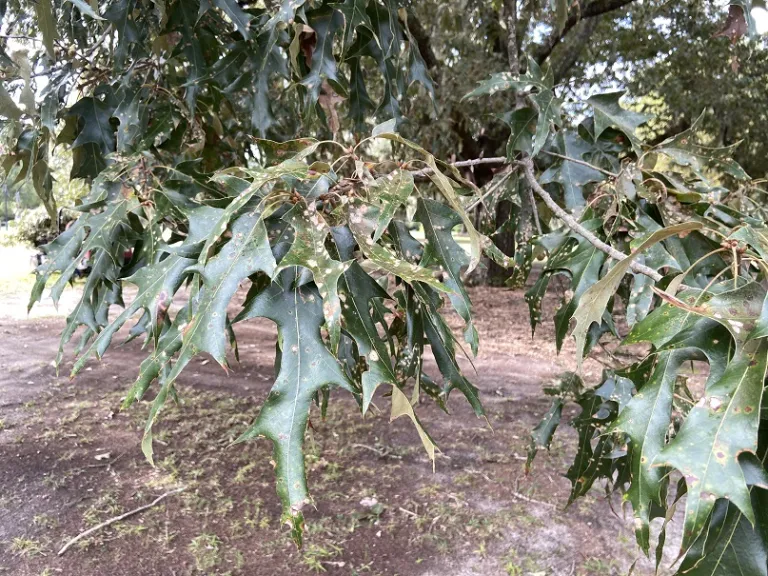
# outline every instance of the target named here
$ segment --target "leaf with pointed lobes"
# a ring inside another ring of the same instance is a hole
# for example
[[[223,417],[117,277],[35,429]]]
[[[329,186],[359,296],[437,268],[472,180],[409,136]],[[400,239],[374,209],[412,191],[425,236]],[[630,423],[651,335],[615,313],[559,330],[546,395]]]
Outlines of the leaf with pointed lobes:
[[[261,197],[264,204],[269,192],[264,192],[265,187],[285,177],[292,177],[300,179],[307,179],[309,167],[303,160],[317,148],[318,142],[310,141],[305,145],[305,141],[301,141],[299,145],[304,147],[300,151],[292,152],[289,158],[279,164],[263,169],[256,169],[247,171],[252,178],[251,184],[227,205],[202,249],[201,262],[204,264],[212,247],[227,230],[230,220],[234,217],[255,197]],[[223,171],[219,174],[226,176],[228,171]]]
[[[566,209],[572,212],[586,204],[583,188],[586,184],[603,181],[607,178],[603,173],[593,168],[565,159],[556,159],[555,164],[547,169],[538,180],[542,184],[558,182],[563,188]],[[593,150],[593,146],[583,139],[575,131],[561,130],[553,140],[559,153],[570,158],[584,161],[584,157]]]
[[[308,60],[310,67],[309,73],[300,81],[307,89],[311,104],[316,103],[320,96],[321,87],[326,80],[335,86],[339,86],[337,63],[333,53],[334,40],[337,32],[344,27],[344,16],[329,6],[326,6],[312,11],[307,14],[309,26],[315,31],[317,40]]]
[[[525,465],[526,475],[530,472],[533,461],[539,449],[544,448],[548,450],[555,433],[560,423],[564,401],[560,398],[556,398],[542,419],[531,432],[531,441],[528,448],[528,454]]]
[[[766,297],[766,291],[759,283],[752,281],[737,288],[717,293],[706,301],[694,307],[693,311],[702,316],[713,319],[728,329],[737,345],[737,349],[747,341],[760,319],[763,303]],[[730,280],[725,286],[731,285]]]
[[[453,389],[459,389],[470,404],[478,417],[486,415],[479,397],[479,390],[464,376],[456,358],[456,353],[454,345],[455,338],[452,332],[438,311],[436,302],[441,304],[441,299],[437,293],[422,285],[415,285],[415,291],[421,301],[420,313],[423,317],[424,329],[427,340],[430,345],[436,363],[444,379],[442,393],[447,399]]]
[[[149,315],[149,327],[150,333],[159,333],[174,295],[182,284],[187,269],[193,265],[196,261],[175,255],[171,255],[161,262],[143,267],[136,274],[124,280],[137,286],[137,293],[132,303],[113,321],[103,330],[99,334],[87,351],[79,358],[72,369],[71,376],[75,376],[83,367],[88,359],[94,354],[99,358],[103,356],[110,344],[115,333],[139,310],[145,310]]]
[[[684,361],[688,360],[688,355],[682,352],[667,351],[659,355],[657,364],[652,375],[622,411],[610,432],[622,432],[628,435],[630,440],[629,453],[633,478],[626,496],[632,504],[635,517],[635,531],[638,544],[647,555],[650,544],[650,531],[649,527],[652,504],[662,505],[661,494],[662,482],[667,473],[665,469],[652,466],[654,459],[661,451],[664,446],[671,416],[673,392],[678,370]]]
[[[323,311],[332,351],[337,352],[341,333],[341,316],[342,309],[338,291],[339,279],[344,273],[349,264],[335,260],[331,257],[325,245],[330,229],[322,215],[318,213],[314,201],[308,204],[301,201],[282,217],[294,230],[294,240],[289,251],[281,260],[277,272],[292,266],[300,266],[310,270],[323,301]]]
[[[620,91],[594,95],[586,101],[592,106],[594,113],[594,122],[595,138],[598,138],[607,128],[614,128],[625,134],[629,140],[635,152],[639,154],[641,150],[641,143],[637,133],[637,128],[648,121],[651,117],[647,115],[625,109],[621,106],[619,102],[626,92]]]
[[[324,321],[321,298],[311,284],[298,287],[298,269],[290,269],[281,273],[269,286],[250,301],[237,320],[264,317],[276,322],[279,335],[280,361],[278,374],[272,389],[264,403],[256,420],[238,440],[239,442],[263,436],[273,441],[278,494],[283,504],[283,519],[291,525],[293,538],[300,544],[303,521],[302,509],[310,500],[307,490],[302,446],[309,413],[315,395],[324,387],[340,387],[353,392],[353,385],[348,379],[341,364],[324,345],[320,330]]]
[[[188,268],[187,272],[195,272],[201,277],[203,285],[189,322],[182,330],[183,343],[175,364],[168,377],[169,381],[173,382],[193,356],[201,352],[209,353],[222,367],[227,368],[226,349],[228,337],[226,326],[227,318],[227,307],[242,281],[257,272],[263,272],[272,277],[276,268],[276,263],[270,247],[262,214],[255,211],[245,213],[236,220],[231,229],[232,237],[208,263]]]
[[[422,282],[444,292],[449,292],[450,288],[438,280],[431,269],[401,260],[394,251],[387,247],[374,241],[371,236],[375,231],[379,211],[378,207],[358,200],[349,204],[349,227],[361,251],[368,260],[378,267],[409,283]]]
[[[768,576],[768,491],[752,488],[751,493],[751,501],[756,514],[756,521],[753,526],[734,503],[721,499],[716,503],[710,521],[708,530],[702,534],[687,553],[675,576]]]
[[[398,379],[394,370],[390,353],[385,341],[380,336],[375,322],[369,311],[375,299],[390,299],[389,295],[355,262],[346,271],[341,282],[341,293],[344,297],[342,308],[342,316],[345,330],[352,336],[361,355],[365,356],[368,368],[362,375],[362,412],[366,414],[376,390],[380,384],[398,384]]]
[[[687,222],[664,228],[653,233],[635,250],[628,256],[615,264],[613,268],[598,282],[585,291],[580,300],[579,305],[573,316],[576,323],[573,330],[573,335],[576,341],[577,359],[580,370],[582,364],[584,347],[588,330],[594,322],[601,323],[604,312],[609,301],[617,291],[619,285],[634,259],[647,248],[667,238],[680,234],[684,234],[702,227],[701,223],[695,222]]]
[[[656,459],[654,465],[672,467],[680,471],[686,480],[687,496],[682,549],[687,550],[703,531],[717,499],[726,498],[740,510],[754,526],[755,516],[739,459],[739,455],[746,452],[756,453],[761,401],[768,360],[768,341],[758,340],[744,345],[735,355],[719,380],[707,386],[706,395],[690,412],[678,434]]]
[[[398,169],[384,177],[376,180],[373,185],[366,188],[369,199],[379,205],[379,210],[373,240],[377,242],[386,230],[395,213],[407,200],[414,191],[414,184],[413,173]]]
[[[29,304],[30,309],[40,298],[47,282],[54,272],[60,272],[60,276],[51,289],[51,297],[56,305],[80,263],[91,252],[99,249],[111,252],[114,248],[115,235],[120,235],[123,227],[128,225],[127,220],[129,212],[138,206],[138,200],[134,197],[126,198],[122,196],[111,202],[103,212],[95,215],[83,214],[72,227],[43,249],[54,256],[48,263],[39,268]]]
[[[452,290],[448,295],[454,308],[465,322],[465,341],[469,343],[476,357],[478,349],[478,335],[471,318],[471,302],[461,277],[461,272],[469,263],[469,258],[464,249],[457,243],[451,231],[462,222],[461,218],[449,207],[444,204],[428,199],[419,199],[417,204],[416,219],[422,223],[427,241],[421,265],[428,266],[435,260],[445,272],[447,276],[443,282]]]

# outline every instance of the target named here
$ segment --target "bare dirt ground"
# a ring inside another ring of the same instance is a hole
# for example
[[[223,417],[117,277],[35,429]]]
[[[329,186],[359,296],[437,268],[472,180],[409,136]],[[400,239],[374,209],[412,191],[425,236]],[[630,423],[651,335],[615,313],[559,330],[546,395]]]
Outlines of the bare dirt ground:
[[[165,409],[155,431],[155,469],[143,458],[139,444],[149,405],[144,402],[121,414],[116,410],[143,357],[138,341],[110,350],[101,363],[94,361],[73,381],[68,380],[72,349],[58,377],[52,365],[64,319],[47,304],[27,319],[24,312],[25,294],[0,289],[0,575],[245,575],[270,576],[324,573],[344,576],[595,575],[625,574],[636,557],[630,519],[615,515],[598,487],[585,499],[564,510],[570,483],[564,477],[575,434],[568,426],[549,454],[540,454],[529,477],[523,468],[529,431],[548,408],[540,389],[574,364],[572,344],[559,357],[555,354],[550,321],[531,339],[522,292],[477,287],[471,291],[482,347],[472,379],[480,388],[493,430],[474,416],[463,398],[451,397],[449,417],[427,402],[416,409],[441,450],[434,474],[412,426],[405,420],[388,423],[387,398],[377,402],[382,409],[362,418],[353,400],[341,393],[334,394],[325,422],[315,413],[306,442],[309,485],[316,506],[308,511],[305,547],[296,549],[281,524],[267,440],[229,446],[252,420],[271,384],[275,332],[269,322],[250,323],[238,328],[241,362],[228,377],[212,359],[196,358],[179,380],[180,404]],[[57,552],[64,542],[98,523],[149,502],[161,494],[181,485],[187,488],[152,508],[93,534],[59,557]],[[587,363],[586,379],[596,380],[601,366]],[[65,314],[76,293],[73,288],[61,306]],[[634,574],[652,573],[646,563],[640,563]],[[372,508],[360,503],[368,497],[381,504]],[[555,298],[549,298],[544,310],[554,311]]]

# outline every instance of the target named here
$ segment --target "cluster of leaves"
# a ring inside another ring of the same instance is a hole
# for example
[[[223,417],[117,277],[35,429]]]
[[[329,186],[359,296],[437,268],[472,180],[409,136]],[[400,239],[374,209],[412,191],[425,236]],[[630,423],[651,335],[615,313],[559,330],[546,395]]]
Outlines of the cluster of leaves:
[[[134,316],[139,316],[128,338],[142,337],[152,347],[126,399],[124,408],[144,397],[154,381],[159,382],[142,443],[146,456],[152,460],[152,425],[169,396],[174,397],[177,377],[194,356],[204,352],[228,369],[227,345],[237,354],[235,327],[240,322],[263,316],[278,325],[276,380],[254,423],[240,438],[266,437],[273,442],[278,491],[295,538],[301,541],[302,507],[310,501],[305,484],[302,445],[311,406],[315,401],[324,415],[330,389],[339,387],[351,393],[366,413],[380,385],[390,385],[393,419],[405,414],[412,419],[432,460],[436,448],[411,407],[425,394],[444,408],[451,390],[459,388],[479,417],[484,414],[476,389],[463,375],[455,357],[459,345],[443,316],[443,293],[466,322],[465,339],[476,352],[478,335],[471,322],[470,302],[460,276],[461,269],[476,266],[483,250],[505,262],[464,214],[457,188],[470,186],[455,170],[443,174],[431,154],[381,127],[375,139],[393,140],[412,149],[429,168],[429,179],[444,200],[440,202],[421,192],[406,165],[381,175],[352,149],[334,158],[333,165],[310,157],[324,157],[322,142],[306,140],[278,144],[268,141],[258,143],[264,155],[282,160],[265,167],[232,168],[208,175],[168,168],[143,154],[114,164],[101,173],[81,206],[79,220],[46,248],[50,261],[39,270],[30,305],[39,299],[51,276],[58,275],[50,291],[55,303],[74,274],[76,263],[89,253],[93,264],[80,301],[67,320],[58,360],[62,359],[63,347],[82,326],[74,377],[91,357],[104,355],[117,332]],[[427,345],[437,361],[442,384],[423,372],[422,363]],[[470,231],[471,255],[461,248],[451,233],[458,224]],[[232,312],[233,297],[244,282],[250,286],[241,310]],[[122,301],[122,282],[136,285],[136,294],[127,306]],[[402,215],[404,204],[412,197],[417,202],[414,222]],[[111,323],[108,314],[114,304],[125,308]],[[414,238],[414,223],[418,224],[424,240]]]
[[[651,520],[661,518],[656,540],[656,563],[662,560],[667,528],[682,501],[685,507],[679,574],[765,574],[768,569],[768,520],[762,505],[767,487],[764,438],[768,428],[761,413],[768,358],[768,259],[768,228],[765,224],[764,190],[732,160],[733,149],[704,146],[696,125],[654,147],[645,146],[637,130],[648,118],[620,107],[618,93],[593,96],[585,102],[594,113],[575,128],[567,126],[553,95],[551,83],[532,61],[525,76],[496,75],[480,85],[471,97],[509,89],[530,104],[510,112],[509,162],[534,163],[541,171],[536,183],[524,175],[511,174],[507,191],[488,190],[520,202],[521,190],[530,186],[544,199],[557,199],[560,211],[583,228],[582,232],[545,213],[543,234],[516,250],[527,258],[547,255],[540,275],[527,292],[533,330],[541,321],[541,303],[553,276],[563,276],[569,285],[554,316],[557,349],[561,348],[572,325],[579,360],[597,348],[610,359],[598,386],[587,386],[577,372],[565,375],[559,385],[546,391],[555,398],[549,411],[533,432],[528,466],[540,448],[550,446],[566,402],[576,402],[582,411],[572,422],[580,436],[575,459],[567,474],[572,484],[571,501],[587,493],[598,480],[603,482],[608,493],[620,492],[634,511],[637,542],[647,555],[651,550]],[[706,382],[689,370],[697,363],[705,363]],[[606,346],[620,340],[625,349],[617,355]],[[617,261],[611,257],[609,247],[625,255]]]
[[[478,267],[484,255],[503,267],[514,263],[513,285],[526,284],[536,258],[547,258],[527,294],[533,330],[541,321],[541,303],[554,275],[571,283],[554,317],[558,350],[573,326],[579,360],[622,336],[635,360],[624,366],[614,354],[599,386],[589,386],[575,373],[554,390],[555,404],[534,432],[530,456],[550,443],[566,401],[580,404],[578,453],[569,472],[575,499],[601,480],[609,491],[620,491],[633,506],[640,548],[650,553],[652,519],[662,518],[656,556],[660,562],[667,525],[685,496],[682,574],[767,574],[768,526],[760,505],[766,482],[762,394],[768,358],[767,238],[763,191],[732,159],[733,149],[709,147],[694,128],[651,147],[638,130],[648,118],[621,106],[622,93],[606,93],[567,105],[551,69],[529,58],[524,75],[496,74],[467,96],[476,98],[501,92],[514,104],[503,117],[511,133],[497,176],[482,190],[397,131],[409,86],[416,81],[432,92],[432,84],[408,22],[410,15],[391,0],[285,1],[273,9],[245,5],[232,0],[114,0],[103,10],[83,0],[37,0],[33,16],[18,5],[0,10],[18,36],[40,37],[40,48],[0,52],[0,65],[8,77],[0,90],[5,178],[12,186],[31,185],[54,212],[49,157],[56,144],[73,150],[72,177],[91,181],[90,193],[78,204],[80,218],[46,248],[50,260],[39,269],[29,306],[38,301],[51,280],[51,295],[57,303],[82,258],[89,255],[93,269],[67,322],[60,351],[80,331],[75,375],[91,357],[104,355],[116,334],[135,316],[128,338],[143,338],[149,352],[125,401],[126,406],[154,391],[142,447],[152,460],[152,427],[167,399],[175,397],[177,378],[197,353],[209,354],[227,370],[231,354],[237,356],[236,324],[261,316],[277,324],[276,381],[244,439],[267,437],[273,444],[278,493],[295,540],[301,541],[303,507],[309,502],[301,447],[313,403],[323,414],[331,388],[344,388],[366,413],[384,384],[393,417],[408,416],[433,460],[436,446],[414,412],[420,397],[427,396],[443,407],[455,387],[482,417],[478,391],[461,372],[456,357],[462,346],[443,317],[450,306],[464,321],[463,341],[476,354],[479,341],[462,275]],[[508,221],[476,228],[468,212],[476,207],[492,215],[502,201],[514,206]],[[499,227],[515,231],[515,254],[503,255],[488,238]],[[377,114],[391,119],[361,140],[353,133]],[[690,362],[707,362],[707,382],[685,377]],[[290,139],[313,126],[336,140]],[[556,28],[568,26],[568,4],[555,2]],[[441,377],[423,372],[424,354],[434,355]],[[337,106],[346,98],[349,110],[343,130]],[[123,302],[123,283],[136,286],[132,300]],[[249,291],[239,308],[233,301],[241,285]],[[454,236],[457,226],[469,241],[466,251]],[[391,151],[406,162],[379,161]],[[124,309],[111,322],[112,306]]]
[[[49,159],[55,145],[69,145],[74,156],[71,178],[95,178],[116,156],[128,156],[147,151],[172,167],[185,160],[196,160],[208,171],[243,164],[253,157],[252,136],[269,137],[280,142],[296,137],[300,129],[336,134],[344,126],[367,134],[369,117],[401,119],[401,103],[412,83],[419,83],[432,95],[433,85],[407,25],[408,13],[392,0],[348,0],[341,2],[285,0],[277,10],[240,5],[236,0],[115,0],[100,12],[97,3],[42,0],[33,3],[34,15],[24,6],[1,4],[0,23],[15,38],[41,38],[41,43],[12,50],[4,39],[0,44],[0,66],[6,75],[0,90],[0,114],[6,118],[2,131],[3,165],[7,182],[13,186],[32,185],[53,215],[55,208]],[[337,106],[348,100],[348,118],[340,117]],[[47,80],[43,87],[35,82],[41,75]],[[58,120],[65,123],[63,130],[56,130]]]

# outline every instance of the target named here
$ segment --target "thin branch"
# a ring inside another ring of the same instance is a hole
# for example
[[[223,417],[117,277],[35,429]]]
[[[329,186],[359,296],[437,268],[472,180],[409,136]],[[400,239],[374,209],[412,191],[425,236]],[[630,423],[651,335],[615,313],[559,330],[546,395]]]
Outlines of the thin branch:
[[[585,161],[568,156],[553,152],[542,150],[542,152],[548,155],[572,162],[593,169],[613,178],[617,178],[619,176],[617,174],[601,168],[590,163]]]
[[[473,203],[466,207],[466,212],[469,212],[485,201],[486,198],[494,193],[517,171],[516,165],[509,170],[494,184],[479,198],[473,202]]]
[[[532,210],[533,217],[536,227],[538,235],[541,236],[543,233],[541,224],[538,212],[538,210],[532,190],[530,186],[525,189],[528,195]]]
[[[535,178],[533,163],[530,158],[524,158],[519,163],[528,182],[533,190],[544,202],[556,216],[560,219],[572,230],[584,238],[595,247],[617,261],[625,260],[628,256],[598,238],[591,232],[585,228],[561,207],[555,201],[546,190],[544,190]],[[659,281],[663,278],[658,272],[646,266],[632,261],[629,266],[633,271],[650,277],[655,281]]]
[[[137,514],[155,506],[168,497],[184,491],[187,487],[182,487],[163,494],[150,503],[115,517],[111,518],[100,524],[90,529],[83,532],[65,544],[58,553],[59,556],[63,555],[72,545],[98,531],[112,524]]]
[[[595,0],[583,7],[579,2],[574,2],[565,25],[561,31],[553,29],[552,34],[541,43],[535,47],[532,54],[534,59],[538,64],[542,64],[550,55],[554,49],[566,36],[571,29],[581,20],[587,18],[595,17],[605,13],[620,9],[636,0]]]
[[[473,167],[478,165],[493,164],[504,164],[508,162],[507,157],[491,157],[487,158],[481,158],[450,163],[449,165],[457,168],[464,167]],[[413,172],[414,179],[415,178],[426,176],[434,171],[430,168],[427,168]]]

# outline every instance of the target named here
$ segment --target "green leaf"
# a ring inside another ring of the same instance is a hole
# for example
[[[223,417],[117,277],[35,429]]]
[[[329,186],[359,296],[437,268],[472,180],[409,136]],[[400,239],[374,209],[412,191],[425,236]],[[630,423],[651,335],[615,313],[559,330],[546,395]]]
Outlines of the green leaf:
[[[143,267],[132,276],[128,277],[126,281],[136,285],[138,290],[136,295],[130,305],[98,335],[88,350],[82,354],[72,369],[71,377],[75,376],[84,366],[89,357],[94,353],[101,359],[110,344],[115,333],[132,317],[140,310],[145,310],[149,316],[151,329],[159,331],[167,315],[173,296],[181,285],[187,269],[194,264],[194,260],[172,255],[159,263]]]
[[[369,186],[366,190],[370,199],[380,202],[378,219],[373,237],[373,241],[378,241],[387,228],[398,209],[404,204],[414,191],[413,173],[399,169],[392,172],[384,178],[380,178],[375,181],[373,186]]]
[[[691,356],[686,350],[660,352],[653,374],[621,412],[610,431],[626,433],[630,439],[630,456],[632,480],[627,493],[635,514],[635,529],[637,542],[647,555],[649,548],[651,504],[662,505],[662,481],[668,473],[661,467],[653,467],[654,461],[664,446],[671,415],[674,385],[680,366]]]
[[[366,413],[379,385],[387,383],[397,385],[398,378],[392,365],[391,356],[385,342],[380,335],[370,311],[376,299],[390,299],[389,295],[355,262],[345,272],[342,280],[340,292],[344,299],[342,314],[345,329],[353,338],[361,355],[366,358],[367,369],[362,375],[362,412]]]
[[[477,98],[478,96],[491,95],[501,92],[512,90],[516,92],[521,91],[532,84],[531,79],[525,75],[514,75],[508,72],[494,73],[486,80],[479,83],[475,89],[463,96],[462,100]]]
[[[629,269],[631,262],[648,247],[667,238],[701,228],[701,224],[697,222],[688,222],[671,226],[653,233],[635,250],[628,256],[615,264],[613,268],[597,283],[586,291],[581,298],[578,307],[573,316],[576,323],[573,330],[573,335],[576,341],[577,357],[580,368],[587,332],[594,321],[600,323],[609,300],[613,297],[624,275]]]
[[[199,274],[203,283],[196,305],[192,307],[190,320],[183,330],[183,344],[173,368],[168,377],[168,381],[173,382],[193,356],[201,352],[209,353],[225,369],[228,365],[226,354],[227,335],[226,331],[227,307],[242,281],[257,272],[263,272],[272,277],[277,266],[268,241],[262,213],[255,211],[246,213],[238,218],[232,226],[232,237],[217,254],[205,264],[188,269]]]
[[[471,319],[471,302],[461,277],[461,270],[469,264],[469,258],[463,248],[457,243],[452,234],[452,230],[461,223],[461,218],[446,205],[429,199],[419,199],[417,204],[416,219],[423,224],[425,236],[428,241],[422,261],[422,265],[429,266],[432,261],[436,261],[445,271],[447,275],[444,282],[451,291],[448,295],[454,308],[465,322],[465,340],[471,345],[474,356],[478,350],[478,335]]]
[[[371,236],[379,219],[377,207],[358,200],[349,204],[349,226],[362,252],[371,263],[409,283],[418,282],[423,282],[441,291],[448,292],[449,288],[438,280],[432,270],[400,259],[393,250],[374,241]]]
[[[297,204],[282,218],[294,228],[294,240],[289,251],[281,260],[277,272],[289,266],[301,266],[311,271],[323,302],[323,312],[330,339],[331,351],[337,352],[341,333],[341,303],[338,293],[338,281],[349,265],[332,259],[325,246],[330,230],[322,215],[317,212],[314,203],[307,204],[302,202]]]
[[[283,518],[293,526],[293,538],[300,542],[303,522],[302,508],[310,502],[307,490],[302,446],[309,413],[315,395],[324,387],[339,387],[353,391],[353,387],[347,378],[338,360],[331,355],[321,338],[320,328],[324,320],[319,294],[309,286],[298,287],[298,275],[287,269],[270,286],[255,297],[244,310],[239,320],[260,317],[267,318],[277,323],[280,353],[279,369],[276,380],[255,421],[237,441],[242,441],[263,436],[271,440],[274,446],[275,471],[277,476],[277,491],[283,505]]]
[[[530,154],[533,152],[533,134],[535,133],[536,121],[538,116],[532,108],[520,108],[503,117],[503,120],[510,126],[511,132],[506,148],[506,152],[507,156],[510,160],[514,158],[516,152],[524,152]]]
[[[615,128],[626,135],[636,153],[640,154],[640,141],[636,132],[637,128],[649,120],[651,116],[623,109],[619,102],[626,92],[621,91],[600,94],[590,97],[586,102],[592,106],[594,113],[594,135],[596,139],[608,128]]]
[[[479,263],[482,247],[491,242],[476,230],[472,221],[460,200],[454,188],[451,180],[438,170],[434,156],[428,155],[426,158],[426,164],[433,170],[429,173],[429,177],[448,202],[451,207],[461,218],[470,239],[470,259],[467,271],[469,273],[474,270]]]
[[[564,159],[556,159],[555,164],[546,170],[539,179],[540,184],[555,182],[561,185],[563,189],[566,209],[572,212],[586,204],[583,188],[586,184],[605,181],[606,176],[598,170]],[[567,130],[560,130],[555,138],[555,143],[560,154],[579,160],[584,160],[585,155],[591,152],[592,146],[575,133]]]
[[[38,27],[43,38],[43,44],[50,59],[56,61],[55,48],[55,42],[59,37],[56,25],[56,21],[51,0],[38,0],[33,3],[37,21]]]
[[[308,90],[311,104],[317,102],[320,95],[321,86],[326,79],[338,86],[338,73],[336,60],[333,54],[334,36],[344,25],[344,16],[328,6],[311,12],[308,16],[308,23],[313,29],[317,36],[317,42],[311,57],[311,64],[309,73],[300,81]]]
[[[743,347],[733,358],[720,379],[707,387],[706,395],[690,412],[678,434],[654,461],[655,466],[670,466],[680,471],[686,479],[687,493],[682,549],[687,550],[701,534],[718,498],[728,498],[754,526],[755,516],[750,500],[750,496],[738,458],[740,454],[747,452],[756,453],[761,401],[768,362],[768,342],[760,340]]]
[[[766,576],[768,563],[768,503],[765,490],[753,489],[751,497],[756,516],[756,521],[754,527],[739,510],[737,506],[727,500],[720,500],[716,503],[710,522],[708,532],[701,535],[680,565],[675,576]]]
[[[544,147],[546,143],[551,128],[562,125],[560,106],[562,105],[562,101],[554,95],[553,90],[544,90],[531,96],[538,106],[538,116],[536,130],[532,142],[532,156],[537,156]]]
[[[542,419],[531,432],[531,441],[528,449],[528,453],[526,463],[526,472],[530,471],[532,463],[539,449],[545,449],[549,450],[550,445],[561,419],[562,411],[564,404],[564,400],[560,398],[556,398]]]
[[[344,36],[344,41],[343,43],[345,51],[351,46],[354,40],[356,30],[361,26],[374,33],[373,25],[366,11],[368,0],[344,0],[344,3],[331,4],[332,7],[341,12],[344,16],[345,21]]]
[[[251,16],[242,9],[236,0],[212,0],[213,4],[224,12],[233,23],[238,31],[239,31],[246,40],[250,39],[249,25],[250,27]]]

